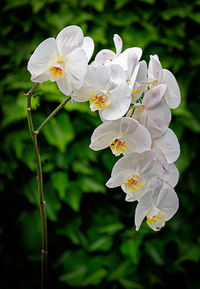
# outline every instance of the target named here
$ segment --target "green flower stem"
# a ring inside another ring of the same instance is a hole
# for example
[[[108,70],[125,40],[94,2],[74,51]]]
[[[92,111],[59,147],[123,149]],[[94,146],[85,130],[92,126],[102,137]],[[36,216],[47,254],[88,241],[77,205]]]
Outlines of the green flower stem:
[[[41,283],[41,287],[42,289],[46,289],[47,287],[47,261],[48,247],[47,226],[44,195],[43,188],[43,180],[41,163],[39,151],[37,141],[37,136],[42,129],[64,106],[71,98],[70,96],[66,98],[66,100],[59,105],[46,119],[35,132],[32,119],[31,108],[31,96],[36,87],[40,84],[36,83],[35,83],[28,93],[26,94],[27,98],[27,110],[28,124],[33,143],[36,160],[37,166],[37,173],[38,189],[39,201],[41,218],[42,226],[42,247],[41,251],[42,255],[42,264]]]
[[[47,228],[47,224],[45,208],[45,203],[43,189],[43,183],[42,170],[40,156],[37,141],[37,135],[34,130],[32,119],[31,110],[31,95],[33,91],[38,84],[35,84],[30,91],[26,94],[27,96],[27,108],[28,124],[33,143],[36,160],[37,166],[37,176],[38,186],[39,202],[41,218],[42,226],[42,248],[41,252],[42,254],[41,283],[41,287],[42,289],[46,289],[47,287],[47,259],[48,249]]]
[[[46,124],[60,111],[71,98],[70,96],[66,98],[65,101],[64,101],[52,112],[40,126],[35,132],[35,135],[38,135],[39,133]]]

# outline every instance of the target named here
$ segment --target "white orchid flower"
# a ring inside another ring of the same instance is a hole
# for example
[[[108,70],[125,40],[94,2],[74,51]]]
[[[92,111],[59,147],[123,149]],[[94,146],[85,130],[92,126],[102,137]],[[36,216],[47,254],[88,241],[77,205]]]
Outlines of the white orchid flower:
[[[131,101],[131,90],[125,83],[125,73],[122,68],[118,65],[113,65],[105,66],[101,65],[97,67],[89,66],[88,71],[85,78],[85,82],[81,88],[73,93],[73,100],[83,102],[89,100],[90,104],[90,110],[94,111],[98,110],[101,118],[104,120],[115,120],[121,118],[127,111],[130,105]]]
[[[164,95],[166,89],[166,85],[165,84],[161,84],[151,89],[146,92],[143,98],[142,103],[138,103],[134,105],[135,110],[133,111],[132,116],[135,120],[136,119],[148,129],[153,139],[154,139],[162,135],[167,129],[171,120],[171,112],[169,107],[164,100],[161,100],[163,95]],[[127,116],[131,116],[131,111],[130,111]]]
[[[161,64],[157,55],[151,55],[150,58],[148,73],[148,80],[147,82],[150,87],[153,87],[160,84],[166,84],[167,87],[164,96],[166,102],[169,106],[169,107],[173,109],[178,107],[180,103],[181,99],[181,96],[179,87],[177,82],[174,76],[170,71],[166,69],[162,69],[162,68]]]
[[[147,223],[149,227],[156,231],[160,230],[165,224],[165,222],[172,218],[178,209],[179,203],[177,195],[173,188],[165,182],[161,181],[158,177],[153,177],[148,184],[145,192],[138,202],[135,213],[135,220],[136,230],[138,231],[145,216],[147,217]]]
[[[84,37],[82,30],[77,26],[73,25],[67,27],[60,31],[56,38],[49,38],[43,41],[35,50],[30,58],[27,68],[31,74],[31,81],[40,83],[48,80],[52,81],[56,81],[59,88],[64,94],[70,94],[73,89],[79,89],[83,83],[85,75],[87,70],[88,62],[92,54],[94,49],[94,45],[93,40],[89,37]]]
[[[159,151],[161,154],[160,156],[162,160],[163,157],[166,158],[168,164],[175,162],[178,158],[180,154],[180,145],[176,135],[175,134],[169,127],[164,134],[159,137],[152,140],[152,148]]]
[[[141,57],[142,53],[142,49],[138,47],[133,47],[126,49],[123,53],[122,50],[123,43],[121,38],[118,34],[114,34],[114,36],[113,38],[116,51],[116,53],[115,54],[112,50],[106,49],[101,50],[96,56],[94,61],[92,64],[96,66],[101,65],[117,64],[121,65],[124,69],[125,70],[127,70],[127,61],[129,53],[133,53],[137,58],[137,60],[138,62]]]
[[[160,163],[156,159],[156,153],[152,150],[148,150],[141,153],[132,153],[125,156],[118,160],[115,164],[112,170],[111,177],[107,182],[106,186],[110,188],[121,186],[122,190],[126,193],[126,201],[132,202],[140,199],[146,188],[146,185],[151,178],[155,176],[163,177],[163,169]]]
[[[107,121],[103,123],[95,129],[92,135],[91,140],[90,148],[94,150],[100,150],[109,147],[115,156],[119,156],[121,154],[125,154],[123,155],[129,154],[133,152],[142,152],[151,148],[151,142],[152,142],[150,134],[146,128],[137,121],[131,118],[127,117],[122,117],[121,119],[113,121]]]

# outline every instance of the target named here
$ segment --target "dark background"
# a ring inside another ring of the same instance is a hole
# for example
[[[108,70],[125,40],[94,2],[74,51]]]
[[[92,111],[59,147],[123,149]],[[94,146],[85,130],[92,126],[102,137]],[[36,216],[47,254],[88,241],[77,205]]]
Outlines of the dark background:
[[[89,112],[88,103],[70,103],[46,126],[38,137],[44,174],[44,188],[47,207],[49,243],[49,288],[57,288],[138,289],[168,289],[176,282],[181,289],[200,289],[199,273],[200,269],[200,213],[199,169],[200,97],[199,91],[200,79],[200,1],[148,0],[135,1],[125,0],[78,0],[45,0],[1,0],[0,21],[0,32],[1,36],[0,49],[1,61],[0,108],[1,112],[0,139],[0,190],[1,196],[0,219],[0,259],[1,267],[0,288],[31,289],[40,288],[40,266],[41,230],[38,203],[35,159],[26,119],[26,99],[24,95],[31,87],[30,74],[26,69],[27,61],[40,42],[49,37],[55,37],[61,29],[70,24],[80,25],[86,35],[91,36],[95,43],[95,54],[102,48],[114,49],[113,34],[117,33],[122,37],[124,44],[123,49],[136,45],[143,49],[142,59],[149,61],[150,54],[158,54],[163,67],[173,72],[180,86],[182,97],[181,105],[173,113],[171,127],[177,135],[181,146],[181,155],[176,164],[180,172],[180,179],[176,189],[180,202],[179,210],[160,232],[153,232],[144,222],[139,232],[135,232],[134,219],[135,203],[125,203],[122,189],[107,189],[104,184],[108,179],[116,159],[109,150],[94,152],[88,148],[91,134],[100,122],[98,114]],[[33,117],[36,129],[53,109],[66,98],[58,91],[55,83],[43,83],[37,90],[33,99]]]

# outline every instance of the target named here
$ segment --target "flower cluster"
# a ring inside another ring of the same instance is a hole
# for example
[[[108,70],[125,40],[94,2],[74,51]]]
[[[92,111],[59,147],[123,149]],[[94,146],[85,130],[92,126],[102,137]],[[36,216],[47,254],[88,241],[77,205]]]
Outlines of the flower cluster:
[[[91,111],[99,111],[102,124],[96,128],[92,134],[90,148],[94,150],[100,150],[109,147],[115,156],[122,156],[113,167],[110,179],[106,183],[107,187],[112,188],[120,186],[126,195],[125,200],[129,202],[137,201],[135,216],[136,231],[138,230],[144,218],[147,217],[147,224],[156,231],[162,228],[165,224],[176,212],[178,208],[178,198],[174,189],[178,181],[179,173],[174,163],[180,155],[180,147],[177,137],[169,127],[171,119],[171,109],[177,108],[181,99],[179,87],[173,74],[168,69],[163,69],[157,55],[151,55],[148,67],[144,60],[140,60],[142,53],[141,48],[135,47],[128,48],[122,52],[122,39],[116,33],[113,38],[116,52],[107,49],[101,50],[90,64],[88,64],[94,50],[94,41],[89,37],[84,37],[82,31],[78,26],[73,25],[65,28],[59,33],[56,39],[49,38],[41,43],[35,50],[28,63],[28,69],[32,75],[31,80],[34,82],[55,81],[63,94],[70,95],[73,100],[80,102],[89,101]]]

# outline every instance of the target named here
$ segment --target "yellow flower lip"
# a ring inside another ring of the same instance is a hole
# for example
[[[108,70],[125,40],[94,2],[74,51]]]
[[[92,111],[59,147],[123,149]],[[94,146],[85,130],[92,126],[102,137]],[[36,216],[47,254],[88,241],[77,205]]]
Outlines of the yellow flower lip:
[[[129,177],[127,181],[127,182],[124,183],[124,185],[127,191],[131,192],[135,192],[139,190],[137,189],[140,188],[144,187],[144,185],[138,183],[140,178],[138,175],[134,175],[136,176]]]
[[[59,55],[59,56],[56,57],[51,61],[49,69],[50,76],[50,80],[52,81],[56,81],[57,79],[61,77],[65,74],[65,70],[64,67],[65,61],[64,57]]]
[[[49,70],[51,77],[53,80],[53,81],[59,78],[64,75],[63,71],[60,67],[52,66],[54,67],[50,67]]]
[[[104,108],[109,106],[111,104],[107,102],[107,97],[106,93],[102,92],[100,93],[96,93],[98,94],[93,93],[91,97],[89,98],[90,106],[91,110],[94,111],[99,110],[103,110]]]
[[[165,224],[165,222],[164,217],[158,214],[159,215],[155,215],[151,217],[149,216],[147,216],[146,224],[147,223],[152,229],[156,230],[156,231],[161,229]]]
[[[119,156],[120,154],[124,154],[126,150],[128,147],[127,143],[126,142],[123,138],[119,138],[119,139],[114,140],[110,146],[111,151],[112,151],[115,156]]]

